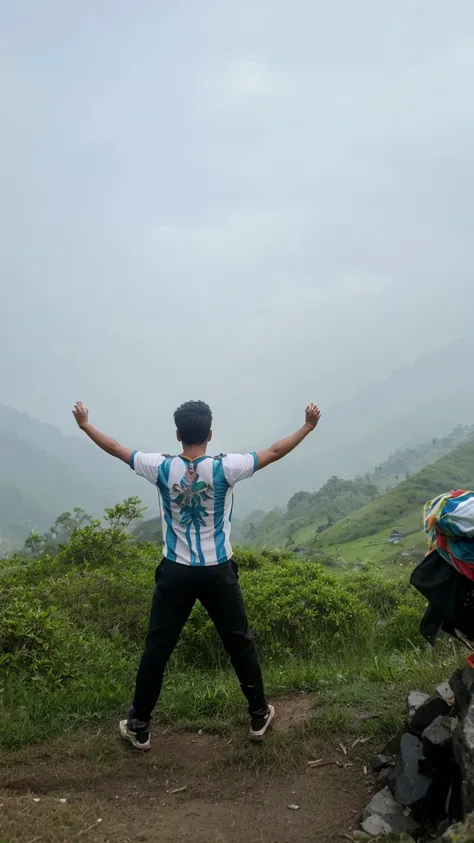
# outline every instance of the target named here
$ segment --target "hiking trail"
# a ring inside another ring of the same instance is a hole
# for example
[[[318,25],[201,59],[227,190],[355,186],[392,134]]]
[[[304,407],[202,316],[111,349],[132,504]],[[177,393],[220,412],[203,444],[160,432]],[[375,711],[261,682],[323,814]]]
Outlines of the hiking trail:
[[[66,733],[54,740],[4,753],[0,779],[0,843],[139,843],[173,843],[187,839],[196,843],[290,843],[307,840],[316,843],[340,843],[349,829],[355,827],[370,788],[370,780],[364,773],[360,747],[350,748],[344,756],[335,737],[329,742],[310,736],[293,744],[292,737],[311,718],[312,697],[300,694],[276,700],[277,712],[274,728],[264,745],[247,745],[244,732],[227,737],[189,732],[176,732],[155,722],[150,753],[138,754],[121,741],[115,723],[95,730]],[[319,768],[310,767],[307,761],[322,758],[334,762]]]

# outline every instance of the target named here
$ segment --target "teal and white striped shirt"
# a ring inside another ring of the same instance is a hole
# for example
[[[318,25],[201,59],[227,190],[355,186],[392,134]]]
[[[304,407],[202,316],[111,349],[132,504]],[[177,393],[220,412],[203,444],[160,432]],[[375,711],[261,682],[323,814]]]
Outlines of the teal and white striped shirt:
[[[233,557],[230,537],[233,500],[233,487],[237,482],[251,477],[258,468],[258,459],[255,453],[243,455],[232,454],[216,457],[204,456],[192,461],[180,456],[172,456],[161,454],[149,454],[136,451],[131,455],[130,466],[134,471],[157,487],[165,543],[163,553],[167,559],[186,565],[206,566],[224,563]]]

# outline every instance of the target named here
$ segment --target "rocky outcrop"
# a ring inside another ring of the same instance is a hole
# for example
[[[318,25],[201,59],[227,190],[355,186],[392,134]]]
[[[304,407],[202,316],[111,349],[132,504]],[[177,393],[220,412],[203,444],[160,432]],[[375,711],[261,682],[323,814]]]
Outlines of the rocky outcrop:
[[[374,796],[364,811],[361,824],[363,840],[417,840],[423,838],[423,829],[430,832],[430,840],[434,828],[461,820],[469,810],[471,796],[474,804],[474,700],[472,704],[472,729],[471,725],[471,689],[474,693],[474,678],[463,673],[462,677],[455,675],[452,685],[446,682],[439,686],[433,696],[416,691],[411,692],[407,701],[407,717],[405,730],[398,734],[386,744],[381,755],[372,758],[372,770],[378,773],[380,783],[387,785]],[[462,706],[456,704],[454,687],[461,690]],[[472,782],[473,792],[465,781],[465,776]]]
[[[474,670],[467,665],[465,668],[456,672],[452,678],[452,685],[456,698],[456,705],[460,722],[453,736],[454,756],[461,773],[461,796],[464,814],[466,815],[474,811]]]
[[[378,776],[380,790],[367,805],[361,820],[361,831],[355,833],[355,840],[404,842],[433,840],[437,835],[432,831],[438,827],[437,843],[474,843],[474,669],[469,664],[454,673],[450,680],[439,685],[435,694],[429,696],[418,691],[411,692],[407,701],[406,728],[387,742],[381,753],[372,759],[372,769]]]

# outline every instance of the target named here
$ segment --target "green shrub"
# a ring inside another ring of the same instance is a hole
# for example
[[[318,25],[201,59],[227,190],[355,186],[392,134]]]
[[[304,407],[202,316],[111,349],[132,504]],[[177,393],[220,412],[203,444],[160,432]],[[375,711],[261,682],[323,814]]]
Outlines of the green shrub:
[[[335,645],[344,646],[344,642],[350,637],[352,641],[361,639],[367,626],[376,622],[376,618],[362,602],[344,589],[340,581],[323,573],[320,567],[309,562],[280,560],[275,564],[258,565],[252,570],[243,571],[240,577],[245,599],[249,621],[264,659],[292,657],[309,657],[313,654],[325,654]],[[182,635],[180,654],[189,663],[200,663],[211,666],[221,662],[222,653],[211,621],[200,607],[196,607]]]
[[[420,643],[420,622],[423,612],[419,607],[402,604],[397,607],[388,620],[387,624],[384,628],[384,636],[389,647],[396,649],[407,649],[407,645],[416,643]]]
[[[68,626],[68,619],[59,614],[54,607],[43,608],[39,600],[26,590],[19,590],[15,593],[3,593],[0,598],[0,667],[7,672],[11,670],[17,671],[28,670],[31,677],[50,675],[58,661],[62,646],[63,635]]]
[[[62,723],[81,722],[122,706],[129,696],[146,629],[160,551],[155,544],[137,541],[123,529],[123,509],[112,509],[104,526],[96,522],[72,529],[70,540],[59,548],[53,557],[46,552],[33,559],[22,554],[0,562],[0,669],[5,679],[0,686],[0,715],[13,707],[24,740],[38,734],[38,721],[45,735],[59,717]],[[378,681],[394,675],[394,662],[404,671],[404,653],[410,653],[421,640],[418,627],[424,603],[407,582],[385,580],[376,569],[366,568],[358,573],[333,576],[316,563],[271,550],[259,552],[238,548],[235,554],[251,627],[255,634],[264,668],[278,674],[278,687],[314,687],[320,671],[334,678],[343,664],[357,674],[364,670]],[[194,708],[218,715],[238,691],[219,670],[229,664],[211,620],[199,604],[195,606],[173,659],[178,686],[188,680]],[[185,700],[171,703],[175,710],[192,719]],[[16,732],[8,737],[10,743],[19,740]]]
[[[122,637],[125,645],[130,644],[134,646],[141,642],[146,632],[154,583],[152,569],[148,567],[141,571],[138,557],[130,569],[109,570],[105,568],[77,571],[71,570],[51,582],[47,582],[38,587],[38,593],[44,605],[59,605],[64,609],[76,629],[87,631],[101,637],[113,638],[117,636]]]
[[[382,576],[377,569],[371,571],[369,567],[359,572],[354,573],[352,577],[347,579],[347,590],[368,605],[378,613],[379,618],[389,617],[400,605],[404,604],[416,607],[420,611],[423,605],[423,600],[415,589],[410,586],[408,579],[404,581],[398,580],[390,580]]]

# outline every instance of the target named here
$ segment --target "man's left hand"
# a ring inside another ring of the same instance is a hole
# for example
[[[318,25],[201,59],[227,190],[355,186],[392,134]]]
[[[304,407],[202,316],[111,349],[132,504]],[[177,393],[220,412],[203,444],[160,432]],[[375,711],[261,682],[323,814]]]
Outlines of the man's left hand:
[[[82,402],[78,401],[75,405],[72,411],[74,417],[79,427],[82,428],[88,423],[88,409],[84,406]]]

